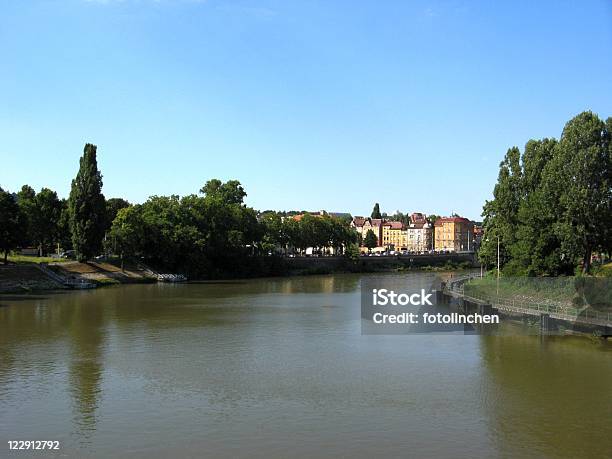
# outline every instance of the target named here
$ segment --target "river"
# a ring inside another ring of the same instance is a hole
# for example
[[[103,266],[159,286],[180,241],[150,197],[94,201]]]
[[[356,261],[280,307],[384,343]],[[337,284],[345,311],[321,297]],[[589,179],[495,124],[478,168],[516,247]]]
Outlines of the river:
[[[380,456],[473,458],[478,457],[610,457],[612,446],[612,345],[577,337],[421,335],[362,335],[360,323],[360,283],[365,275],[334,275],[176,285],[150,284],[24,296],[0,295],[0,457],[46,457],[40,452],[8,451],[7,440],[59,440],[58,457],[369,457]],[[401,273],[408,285],[422,283],[429,273]]]

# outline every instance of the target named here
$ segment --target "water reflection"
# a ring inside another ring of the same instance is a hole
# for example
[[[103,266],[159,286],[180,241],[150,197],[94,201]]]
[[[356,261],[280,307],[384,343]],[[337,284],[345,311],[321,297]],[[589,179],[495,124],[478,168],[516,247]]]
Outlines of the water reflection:
[[[612,361],[609,346],[582,338],[525,336],[501,337],[482,336],[480,342],[482,359],[485,370],[482,396],[481,400],[486,412],[500,450],[516,457],[534,456],[551,457],[606,457],[612,450],[612,436],[601,434],[612,418]]]
[[[63,442],[67,456],[110,457],[120,449],[126,456],[148,457],[181,456],[235,456],[239,453],[264,457],[321,455],[322,444],[330,454],[358,457],[414,455],[421,458],[433,450],[441,456],[489,457],[502,456],[603,456],[612,449],[605,421],[612,418],[612,354],[584,340],[539,341],[537,337],[447,336],[361,336],[359,275],[341,275],[176,285],[136,285],[37,297],[0,298],[0,336],[0,440],[17,436],[57,438]],[[398,283],[431,284],[433,274],[409,273],[395,275]]]
[[[69,366],[69,386],[73,401],[73,408],[74,424],[80,437],[84,440],[88,439],[95,430],[96,424],[96,411],[101,393],[101,387],[103,371],[103,352],[105,340],[105,311],[104,304],[96,304],[95,297],[88,297],[89,301],[85,302],[75,300],[71,308],[72,312],[68,322],[69,332],[70,352],[71,356]]]

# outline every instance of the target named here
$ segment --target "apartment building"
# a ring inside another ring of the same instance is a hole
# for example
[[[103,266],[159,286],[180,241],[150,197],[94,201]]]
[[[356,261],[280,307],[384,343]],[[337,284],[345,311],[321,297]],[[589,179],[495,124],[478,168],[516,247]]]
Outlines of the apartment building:
[[[466,251],[474,251],[474,223],[464,217],[454,216],[451,217],[442,217],[436,220],[434,227],[434,250],[439,251],[449,251],[453,252]]]
[[[382,244],[386,249],[391,250],[402,251],[407,250],[408,242],[408,233],[406,227],[402,222],[394,221],[389,221],[382,224]]]
[[[417,223],[411,223],[407,228],[407,250],[418,252],[425,252],[433,249],[433,226],[425,220],[421,220]]]

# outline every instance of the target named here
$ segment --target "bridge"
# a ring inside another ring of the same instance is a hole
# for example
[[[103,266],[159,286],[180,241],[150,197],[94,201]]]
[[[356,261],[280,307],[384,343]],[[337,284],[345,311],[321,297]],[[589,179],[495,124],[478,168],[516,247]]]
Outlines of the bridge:
[[[460,300],[464,309],[468,308],[473,305],[484,311],[496,310],[511,315],[519,315],[525,317],[533,317],[539,319],[541,331],[549,331],[551,326],[549,320],[554,319],[560,321],[574,323],[592,327],[604,328],[606,337],[612,329],[612,312],[603,312],[585,308],[581,309],[559,305],[544,304],[499,297],[483,298],[465,294],[465,284],[481,276],[474,274],[454,278],[442,285],[441,295]]]

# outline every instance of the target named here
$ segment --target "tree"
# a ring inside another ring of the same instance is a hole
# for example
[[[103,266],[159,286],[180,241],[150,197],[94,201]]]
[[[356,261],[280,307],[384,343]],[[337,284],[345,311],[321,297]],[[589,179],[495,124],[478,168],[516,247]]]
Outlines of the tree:
[[[110,229],[113,221],[116,217],[118,213],[121,209],[129,207],[131,204],[127,200],[120,198],[111,198],[106,201],[106,217],[105,228],[106,230]]]
[[[509,248],[515,241],[516,232],[518,221],[518,210],[521,199],[521,182],[522,172],[520,162],[520,150],[516,147],[512,147],[507,152],[504,159],[500,164],[500,170],[497,183],[493,192],[494,199],[486,202],[483,210],[485,238],[482,243],[479,253],[480,260],[487,266],[494,266],[497,261],[497,241],[499,236],[500,244],[500,257],[502,266],[510,259]]]
[[[32,233],[35,242],[39,248],[39,255],[42,256],[45,251],[52,250],[53,244],[59,242],[59,237],[58,224],[62,210],[62,204],[58,197],[56,192],[46,188],[42,188],[35,198],[35,214],[32,219],[33,224]]]
[[[434,225],[437,220],[442,217],[440,215],[432,214],[428,216],[427,219],[431,225]]]
[[[594,250],[610,251],[610,222],[612,218],[612,154],[610,146],[611,136],[606,124],[596,115],[589,111],[578,115],[565,125],[556,153],[544,172],[545,176],[544,187],[548,195],[558,199],[559,207],[556,211],[557,221],[554,227],[556,236],[560,239],[562,255],[571,259],[581,259],[584,273],[590,272],[591,257]]]
[[[344,252],[344,256],[348,259],[354,262],[358,261],[359,259],[360,252],[359,247],[357,244],[348,244]]]
[[[18,247],[25,228],[24,220],[19,207],[14,196],[0,187],[0,248],[4,253],[4,264],[7,264],[8,251]]]
[[[558,203],[551,200],[542,190],[542,177],[546,166],[554,155],[557,144],[556,139],[544,139],[527,141],[522,158],[523,171],[521,189],[521,200],[519,206],[517,218],[516,242],[508,248],[512,261],[514,274],[524,273],[529,275],[542,274],[555,275],[572,270],[571,264],[567,264],[560,256],[559,243],[553,232],[553,229]]]
[[[263,236],[261,245],[265,253],[270,252],[277,248],[281,248],[286,252],[287,236],[281,215],[276,212],[271,211],[264,214],[260,220],[262,227]]]
[[[24,221],[25,229],[23,239],[23,243],[30,246],[37,246],[40,257],[45,252],[52,248],[53,244],[59,242],[58,236],[58,224],[62,209],[62,204],[58,197],[56,192],[47,188],[42,188],[38,195],[30,185],[24,185],[17,194],[17,202],[20,208]]]
[[[486,202],[483,212],[485,237],[479,251],[479,259],[488,266],[495,265],[497,256],[497,241],[500,241],[501,264],[505,274],[518,275],[548,275],[573,274],[579,261],[585,274],[589,272],[592,253],[596,251],[609,253],[612,245],[612,178],[612,120],[601,121],[593,112],[583,112],[566,124],[560,140],[548,139],[527,141],[522,158],[517,147],[510,148],[500,166],[499,178],[493,193],[494,199]]]
[[[218,196],[225,202],[229,204],[242,204],[244,199],[247,195],[239,181],[235,180],[230,180],[225,183],[218,179],[211,179],[199,191],[209,197]]]
[[[367,247],[369,251],[377,246],[378,243],[377,238],[373,231],[369,229],[366,234],[365,238],[364,239],[364,243],[365,247]]]
[[[126,258],[131,258],[138,254],[141,250],[140,242],[143,240],[144,232],[140,210],[141,206],[129,206],[119,209],[116,216],[113,220],[113,223],[106,240],[107,250],[115,253],[119,253],[121,258],[121,269],[124,270],[124,263]]]
[[[34,233],[35,229],[36,205],[36,192],[32,187],[26,184],[22,186],[21,190],[17,192],[16,196],[23,221],[23,233],[21,239],[22,243],[27,246],[36,245]]]
[[[84,148],[84,153],[80,160],[80,167],[76,177],[72,182],[69,204],[70,212],[70,222],[73,246],[79,261],[85,261],[100,252],[105,229],[106,217],[105,199],[101,192],[102,186],[102,176],[97,167],[97,146],[87,143]]]
[[[404,223],[405,225],[409,225],[411,223],[410,216],[408,213],[405,214],[398,210],[397,210],[394,215],[391,216],[391,220],[394,221],[398,221]]]
[[[284,231],[287,236],[288,245],[289,245],[297,249],[301,252],[305,250],[308,246],[305,236],[304,237],[303,227],[300,222],[290,217],[285,219],[283,223]]]
[[[56,240],[64,250],[69,250],[72,246],[72,238],[71,227],[70,220],[71,222],[70,214],[69,203],[67,199],[62,199],[60,202],[60,215],[57,223],[57,231]]]
[[[375,219],[379,219],[383,217],[382,216],[380,210],[379,203],[375,203],[373,210],[371,214],[371,218]]]

